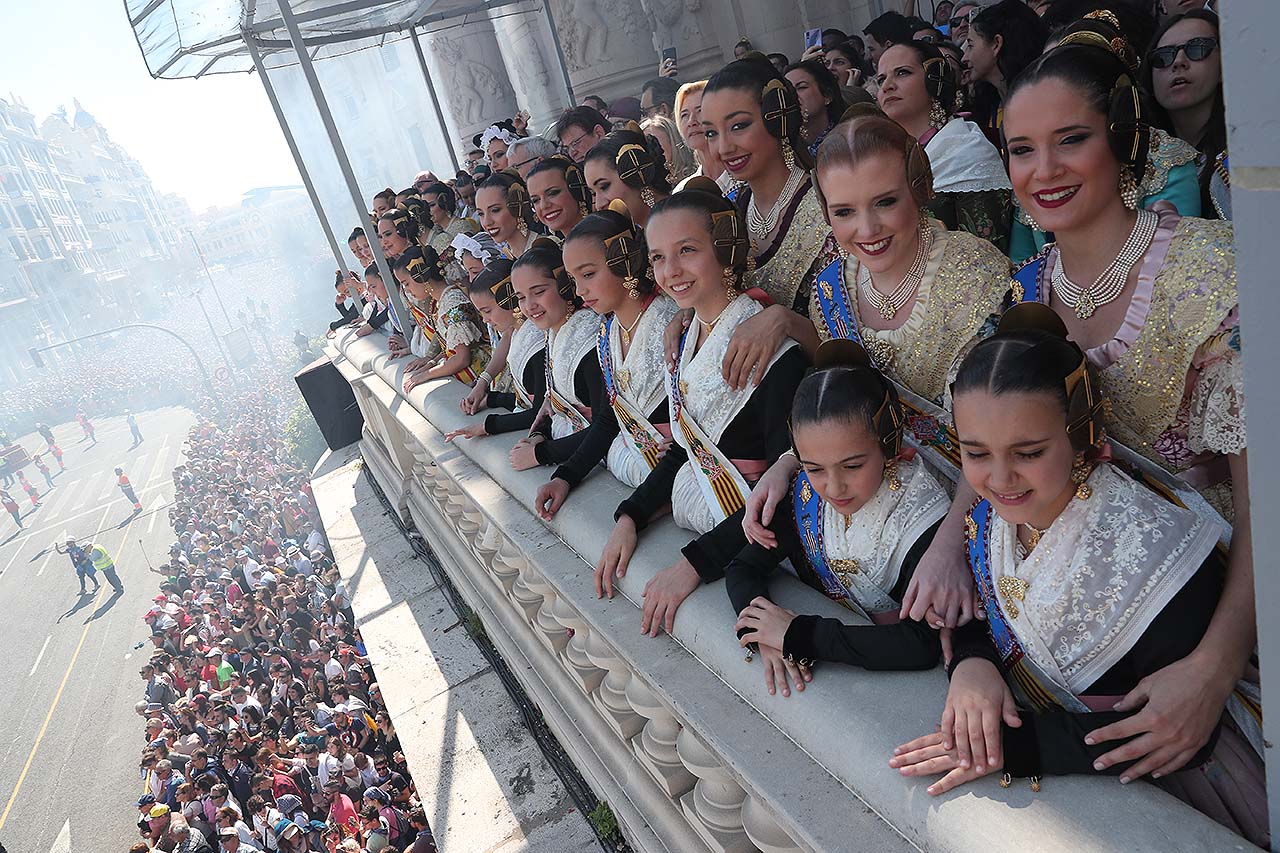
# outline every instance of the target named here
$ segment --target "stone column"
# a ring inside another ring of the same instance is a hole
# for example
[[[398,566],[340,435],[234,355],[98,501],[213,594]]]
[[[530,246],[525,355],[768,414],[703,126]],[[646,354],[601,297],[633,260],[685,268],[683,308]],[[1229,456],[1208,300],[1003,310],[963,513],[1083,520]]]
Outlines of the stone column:
[[[501,57],[502,49],[499,45],[492,22],[485,18],[477,18],[455,26],[446,26],[425,36],[424,41],[434,65],[434,77],[440,83],[437,90],[446,107],[445,112],[455,131],[454,145],[465,142],[469,147],[471,138],[491,123],[512,116],[516,110],[516,97]]]
[[[517,14],[508,14],[505,8],[490,12],[497,39],[508,76],[514,88],[518,107],[530,112],[530,124],[533,132],[543,132],[552,126],[562,110],[570,105],[547,19],[539,6],[538,10]]]

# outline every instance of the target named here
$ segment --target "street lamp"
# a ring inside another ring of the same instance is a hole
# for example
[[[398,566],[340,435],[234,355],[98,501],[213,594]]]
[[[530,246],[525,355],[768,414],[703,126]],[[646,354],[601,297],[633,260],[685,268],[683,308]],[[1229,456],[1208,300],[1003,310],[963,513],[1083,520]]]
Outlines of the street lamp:
[[[189,227],[186,232],[190,239],[202,265],[206,277],[216,297],[230,332],[234,328],[230,317],[213,280],[200,246],[192,230]]]

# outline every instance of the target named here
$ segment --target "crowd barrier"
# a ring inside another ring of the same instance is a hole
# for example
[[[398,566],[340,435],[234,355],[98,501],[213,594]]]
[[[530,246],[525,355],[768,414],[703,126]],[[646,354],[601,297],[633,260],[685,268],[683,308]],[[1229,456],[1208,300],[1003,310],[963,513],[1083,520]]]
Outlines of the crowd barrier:
[[[403,394],[403,360],[389,360],[382,335],[358,338],[347,330],[334,340],[327,353],[352,389],[366,421],[359,445],[367,467],[398,512],[422,534],[586,780],[610,806],[633,849],[646,851],[949,850],[959,851],[1218,850],[1250,848],[1242,839],[1148,783],[1121,786],[1117,778],[1052,777],[1034,794],[1024,779],[1003,790],[993,775],[936,799],[924,791],[929,781],[906,780],[886,764],[895,746],[936,728],[947,689],[944,672],[876,673],[835,665],[819,667],[803,694],[768,696],[760,660],[748,663],[734,636],[732,609],[721,582],[699,589],[680,607],[673,636],[642,637],[639,606],[646,581],[675,560],[690,535],[666,520],[646,530],[617,599],[597,600],[592,570],[626,490],[601,469],[574,491],[553,522],[541,521],[529,508],[550,470],[513,471],[507,456],[518,435],[446,442],[443,435],[471,421],[457,407],[466,389],[455,380],[432,382]],[[853,618],[851,613],[791,577],[777,579],[774,600],[798,612]]]

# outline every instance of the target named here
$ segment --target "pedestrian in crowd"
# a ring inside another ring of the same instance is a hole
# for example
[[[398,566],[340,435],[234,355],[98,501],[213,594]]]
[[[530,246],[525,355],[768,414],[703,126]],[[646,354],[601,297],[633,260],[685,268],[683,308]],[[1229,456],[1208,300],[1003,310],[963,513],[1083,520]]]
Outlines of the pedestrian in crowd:
[[[50,469],[47,463],[43,462],[42,455],[38,454],[33,457],[33,462],[38,471],[42,474],[48,487],[52,489],[54,484]]]
[[[20,530],[25,527],[20,516],[20,507],[7,490],[0,490],[0,503],[11,516]]]
[[[125,413],[127,423],[130,429],[134,448],[144,440],[139,429],[136,418],[131,411],[126,410]]]
[[[36,432],[43,438],[51,449],[55,443],[54,437],[52,431],[48,425],[42,422],[38,422],[36,425]]]
[[[65,471],[66,467],[63,461],[63,451],[57,443],[50,442],[49,447],[50,452],[53,454],[61,471]]]
[[[101,572],[110,584],[115,592],[119,594],[124,592],[124,587],[115,569],[114,561],[104,546],[94,542],[89,548],[88,555],[94,569]]]
[[[36,488],[26,477],[24,472],[20,470],[17,473],[19,484],[28,496],[32,507],[40,506],[39,494]]]
[[[82,548],[73,537],[68,537],[62,547],[55,544],[55,550],[59,553],[68,554],[80,585],[80,595],[86,594],[85,581],[86,577],[92,580],[95,592],[99,589],[100,584],[96,576],[96,569],[86,549]]]
[[[122,468],[117,466],[114,470],[117,480],[118,487],[124,495],[132,504],[136,513],[142,511],[142,506],[135,492],[127,475],[124,473]]]

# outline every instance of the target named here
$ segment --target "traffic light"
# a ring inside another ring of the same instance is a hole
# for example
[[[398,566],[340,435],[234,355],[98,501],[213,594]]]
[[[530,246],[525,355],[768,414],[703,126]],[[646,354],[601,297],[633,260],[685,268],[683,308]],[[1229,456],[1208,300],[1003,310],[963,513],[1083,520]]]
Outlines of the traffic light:
[[[36,367],[41,368],[45,367],[44,361],[39,349],[35,348],[30,348],[28,350],[32,360]]]

